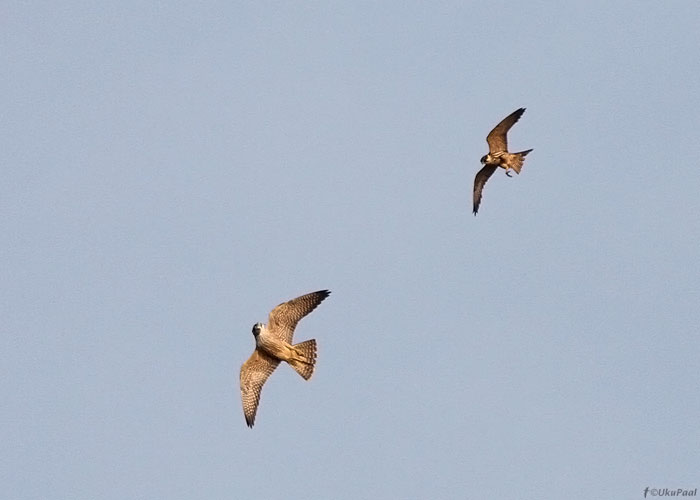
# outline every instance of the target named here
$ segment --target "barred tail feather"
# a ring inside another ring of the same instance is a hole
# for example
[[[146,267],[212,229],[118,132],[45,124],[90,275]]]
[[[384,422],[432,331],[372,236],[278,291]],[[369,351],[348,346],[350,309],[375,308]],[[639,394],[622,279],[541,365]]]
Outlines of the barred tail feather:
[[[316,359],[317,349],[315,339],[311,339],[300,343],[293,346],[297,357],[289,362],[293,369],[306,380],[310,379],[314,370]]]
[[[524,159],[527,154],[534,150],[532,149],[527,150],[511,154],[509,160],[508,164],[515,172],[519,174],[524,163]]]

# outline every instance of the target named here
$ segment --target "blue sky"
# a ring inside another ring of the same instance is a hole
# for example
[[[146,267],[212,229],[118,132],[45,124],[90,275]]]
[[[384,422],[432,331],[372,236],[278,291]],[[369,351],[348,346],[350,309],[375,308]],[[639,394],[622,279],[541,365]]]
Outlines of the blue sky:
[[[435,498],[643,498],[644,487],[700,488],[700,390],[700,291],[699,9],[696,2],[351,2],[125,2],[113,7],[91,2],[6,2],[2,8],[2,133],[0,137],[0,271],[2,442],[0,497],[17,499],[258,498],[414,499]],[[284,365],[267,381],[254,429],[245,427],[238,387],[238,369],[254,348],[251,327],[281,301],[326,287],[334,293],[297,328],[296,340],[318,339],[318,369],[308,383]],[[471,187],[492,126],[519,106],[528,109],[508,137],[512,150],[533,148],[520,175],[508,180],[500,170],[488,182],[478,217],[471,215]]]

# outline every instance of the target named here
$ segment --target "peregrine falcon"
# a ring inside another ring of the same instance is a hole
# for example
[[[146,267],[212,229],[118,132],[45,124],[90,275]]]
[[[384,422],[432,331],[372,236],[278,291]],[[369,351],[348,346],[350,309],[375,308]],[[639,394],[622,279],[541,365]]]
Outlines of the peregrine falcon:
[[[316,357],[316,341],[313,339],[292,345],[292,339],[296,325],[300,320],[311,312],[331,293],[327,290],[321,290],[304,295],[278,305],[270,312],[268,324],[256,323],[252,329],[256,344],[253,354],[242,366],[240,372],[240,387],[244,414],[248,427],[253,427],[262,387],[265,382],[281,361],[285,361],[307,381],[313,373]]]
[[[512,169],[519,174],[524,161],[524,157],[534,149],[531,149],[515,153],[509,153],[507,150],[507,133],[512,126],[517,122],[525,111],[525,108],[519,108],[501,121],[488,135],[486,139],[489,146],[489,153],[481,158],[481,163],[485,165],[476,175],[474,183],[473,196],[473,212],[476,216],[481,200],[483,187],[489,178],[495,171],[497,167],[505,168],[507,177],[512,177],[508,170]]]

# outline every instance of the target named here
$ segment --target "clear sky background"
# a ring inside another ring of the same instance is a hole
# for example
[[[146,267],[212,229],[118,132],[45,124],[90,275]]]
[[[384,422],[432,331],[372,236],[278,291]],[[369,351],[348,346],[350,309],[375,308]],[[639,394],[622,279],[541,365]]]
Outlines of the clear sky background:
[[[283,2],[8,2],[0,8],[2,131],[0,135],[0,338],[1,438],[0,497],[10,499],[262,499],[643,498],[644,487],[700,488],[700,118],[700,9],[697,2]],[[251,327],[280,302],[325,287],[334,293],[298,327],[295,340],[318,339],[318,369],[309,383],[283,364],[265,385],[255,428],[245,427],[238,385],[239,368],[254,349]],[[490,128],[519,106],[528,110],[508,136],[512,150],[533,148],[520,175],[508,180],[500,170],[488,182],[478,217],[471,214],[472,185]]]

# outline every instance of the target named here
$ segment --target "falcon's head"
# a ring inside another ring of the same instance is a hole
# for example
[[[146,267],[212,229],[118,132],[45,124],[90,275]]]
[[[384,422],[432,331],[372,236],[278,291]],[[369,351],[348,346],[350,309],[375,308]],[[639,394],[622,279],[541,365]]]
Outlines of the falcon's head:
[[[253,334],[257,339],[257,337],[260,333],[263,327],[263,324],[258,322],[259,323],[254,324],[252,330]]]

